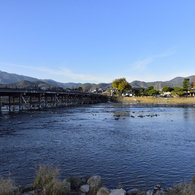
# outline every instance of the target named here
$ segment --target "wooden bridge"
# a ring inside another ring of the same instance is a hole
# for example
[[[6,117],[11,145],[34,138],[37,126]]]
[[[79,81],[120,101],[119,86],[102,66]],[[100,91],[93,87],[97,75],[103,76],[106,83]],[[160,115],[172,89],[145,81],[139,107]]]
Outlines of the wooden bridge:
[[[0,89],[0,113],[5,107],[5,109],[10,111],[14,111],[18,109],[19,111],[22,110],[38,109],[45,108],[58,107],[74,105],[81,104],[85,104],[96,103],[107,102],[107,96],[106,96],[99,94],[88,93],[75,91],[67,91],[63,90],[59,91],[51,91],[27,89],[13,89],[3,88],[5,89]]]

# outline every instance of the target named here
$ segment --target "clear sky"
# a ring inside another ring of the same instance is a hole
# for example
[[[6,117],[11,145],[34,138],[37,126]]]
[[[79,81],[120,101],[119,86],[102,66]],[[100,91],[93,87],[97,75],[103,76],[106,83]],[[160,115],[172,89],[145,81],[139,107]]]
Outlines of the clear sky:
[[[135,80],[147,81],[164,81],[169,80],[177,76],[182,76],[187,77],[195,74],[195,0],[16,0],[0,0],[0,70],[2,71],[35,77],[41,79],[52,79],[61,82],[78,82],[83,83],[87,82],[96,83],[104,82],[108,83],[117,78],[125,77],[129,83]]]

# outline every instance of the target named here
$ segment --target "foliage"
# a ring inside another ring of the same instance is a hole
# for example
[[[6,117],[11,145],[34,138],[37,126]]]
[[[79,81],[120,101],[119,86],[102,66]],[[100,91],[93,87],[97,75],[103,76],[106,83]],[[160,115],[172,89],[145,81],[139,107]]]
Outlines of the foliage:
[[[46,195],[53,195],[57,194],[59,195],[67,193],[69,190],[66,180],[61,181],[58,179],[59,173],[59,169],[50,165],[39,165],[39,166],[36,170],[36,176],[33,184],[33,188],[42,190],[41,194]]]
[[[160,93],[160,91],[153,88],[155,87],[152,86],[148,86],[148,88],[144,89],[142,89],[136,92],[136,96],[146,96],[159,95]]]
[[[158,95],[160,94],[159,90],[153,89],[152,89],[148,91],[148,94],[149,96]]]
[[[155,87],[152,86],[148,86],[148,88],[147,88],[143,90],[144,89],[139,90],[139,93],[138,91],[137,95],[142,96],[148,96],[159,95],[160,93],[160,91],[153,88]]]
[[[183,89],[184,91],[188,91],[190,87],[190,82],[189,78],[185,78],[183,82]]]
[[[173,88],[166,86],[164,88],[163,86],[162,92],[169,92],[173,91]]]
[[[185,91],[184,93],[183,88],[178,87],[174,87],[174,90],[172,91],[172,95],[176,95],[181,96],[185,94]]]
[[[122,92],[123,90],[127,90],[131,89],[131,85],[127,82],[125,78],[121,78],[119,79],[115,79],[112,84],[113,88],[115,88]]]
[[[147,87],[148,91],[153,90],[155,88],[153,86],[149,86]]]
[[[149,90],[148,89],[144,89],[143,91],[143,95],[145,96],[149,96],[148,95]]]
[[[121,91],[117,91],[116,94],[121,96],[122,94],[122,92]]]
[[[112,90],[108,89],[106,91],[107,94],[111,95],[111,91]]]
[[[143,94],[144,90],[142,89],[140,90],[136,90],[135,93],[136,96],[143,96]]]
[[[0,195],[11,195],[13,191],[15,185],[13,180],[9,178],[8,179],[0,178]]]
[[[75,90],[80,91],[84,90],[81,88],[83,87],[77,87],[79,88],[75,88]]]

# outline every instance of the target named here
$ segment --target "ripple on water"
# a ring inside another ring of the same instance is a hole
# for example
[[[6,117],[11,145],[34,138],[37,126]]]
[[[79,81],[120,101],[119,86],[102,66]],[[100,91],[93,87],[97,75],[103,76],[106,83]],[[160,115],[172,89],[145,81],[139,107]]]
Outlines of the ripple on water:
[[[139,185],[152,187],[157,183],[169,187],[175,183],[180,182],[184,179],[189,181],[195,172],[193,164],[195,160],[195,132],[194,128],[195,122],[195,108],[153,107],[139,107],[128,104],[100,104],[83,107],[59,109],[53,111],[49,110],[19,113],[10,115],[8,114],[0,118],[0,151],[1,155],[0,162],[0,175],[7,176],[10,172],[19,184],[25,184],[32,182],[35,172],[35,165],[50,163],[49,164],[59,165],[62,178],[73,175],[79,175],[86,176],[96,174],[101,175],[104,180],[104,184],[110,188],[114,188],[120,183],[124,184],[126,188],[135,187]],[[114,115],[120,115],[119,120],[114,120]],[[18,120],[23,123],[17,124]]]

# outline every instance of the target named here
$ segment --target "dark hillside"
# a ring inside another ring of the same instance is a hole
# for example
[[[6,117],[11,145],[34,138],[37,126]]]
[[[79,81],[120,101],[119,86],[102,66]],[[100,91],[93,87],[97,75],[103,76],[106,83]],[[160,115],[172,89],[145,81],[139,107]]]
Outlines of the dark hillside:
[[[32,86],[37,86],[41,87],[44,86],[46,87],[51,86],[55,86],[63,88],[76,88],[81,87],[84,89],[90,90],[94,90],[97,88],[101,88],[106,89],[104,88],[112,87],[112,83],[101,83],[97,84],[91,83],[83,83],[85,84],[79,83],[72,83],[74,82],[64,83],[59,82],[49,79],[39,79],[31,77],[20,75],[7,73],[2,71],[0,71],[0,86],[4,86],[5,84],[10,87]],[[183,81],[185,77],[178,77],[174,78],[169,81],[160,81],[150,82],[138,81],[136,80],[130,83],[133,88],[146,88],[149,86],[154,86],[155,89],[161,89],[165,86],[176,87],[182,87],[183,85]],[[192,81],[193,76],[189,76],[190,80]]]

